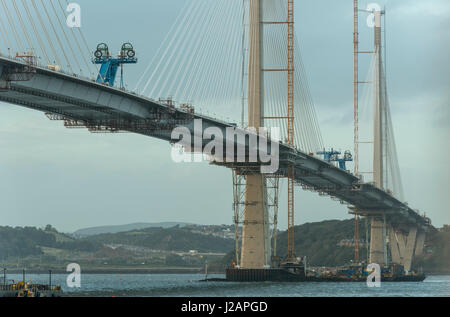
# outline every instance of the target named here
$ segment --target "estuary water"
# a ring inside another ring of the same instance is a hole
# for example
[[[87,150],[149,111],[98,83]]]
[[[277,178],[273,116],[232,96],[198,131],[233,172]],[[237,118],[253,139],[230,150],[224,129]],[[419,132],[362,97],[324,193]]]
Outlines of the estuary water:
[[[61,285],[65,296],[86,297],[172,297],[285,297],[389,297],[450,297],[450,276],[430,276],[423,282],[400,283],[390,282],[382,283],[380,288],[370,288],[364,283],[246,283],[216,282],[199,282],[206,276],[198,274],[126,274],[122,275],[116,274],[81,274],[81,288],[69,288],[66,283],[67,274],[53,274],[52,279],[52,285]],[[27,274],[26,280],[35,283],[48,284],[49,278],[46,274]],[[22,280],[22,274],[9,274],[6,279],[18,281]],[[224,275],[209,275],[208,278],[224,278]]]

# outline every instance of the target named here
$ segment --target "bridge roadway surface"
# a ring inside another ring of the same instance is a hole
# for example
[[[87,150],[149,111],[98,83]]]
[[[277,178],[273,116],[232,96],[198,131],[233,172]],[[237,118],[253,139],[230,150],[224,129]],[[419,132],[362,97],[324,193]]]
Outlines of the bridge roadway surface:
[[[11,74],[21,72],[27,64],[19,60],[0,57],[0,88],[0,101],[21,106],[51,114],[50,118],[62,120],[66,119],[66,127],[88,127],[91,132],[106,130],[115,131],[127,131],[161,139],[171,142],[171,132],[175,126],[184,126],[193,131],[194,119],[202,119],[203,130],[209,127],[218,127],[225,133],[225,128],[234,127],[232,123],[225,122],[199,114],[191,113],[187,110],[176,107],[127,91],[97,83],[95,81],[61,72],[56,72],[40,66],[35,67],[35,73],[26,80],[5,82]],[[277,175],[281,177],[287,176],[287,164],[295,164],[295,180],[297,184],[323,195],[328,195],[353,209],[372,214],[382,213],[393,226],[397,228],[414,225],[426,231],[432,226],[430,220],[422,216],[387,192],[369,183],[363,183],[352,174],[313,156],[280,142],[280,168]],[[234,164],[221,163],[229,168]],[[257,168],[245,163],[246,168]],[[13,75],[11,78],[17,79],[17,75]]]

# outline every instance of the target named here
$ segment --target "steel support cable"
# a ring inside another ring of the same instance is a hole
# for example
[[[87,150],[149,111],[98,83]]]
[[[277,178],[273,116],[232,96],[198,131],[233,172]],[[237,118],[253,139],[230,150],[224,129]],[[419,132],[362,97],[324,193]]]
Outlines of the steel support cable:
[[[231,92],[232,96],[234,100],[239,101],[239,88],[240,84],[239,80],[240,76],[239,77],[240,71],[240,48],[241,44],[239,40],[240,35],[241,31],[238,23],[233,23],[236,25],[235,32],[232,38],[235,44],[233,48],[234,55],[230,58],[230,66],[233,70],[233,76],[231,79],[231,86],[232,84]],[[240,11],[236,10],[236,15],[233,21],[238,21],[241,14]],[[234,105],[231,102],[230,105]]]
[[[0,39],[4,39],[2,40],[5,41],[5,47],[8,48],[8,43],[7,43],[5,38],[4,35],[2,28],[0,26]],[[2,46],[0,41],[0,55],[3,55]]]
[[[184,35],[188,29],[192,22],[193,12],[196,12],[198,9],[200,1],[194,1],[192,6],[189,9],[183,20],[180,24],[180,27],[176,31],[171,41],[164,52],[158,64],[155,68],[144,87],[143,93],[147,92],[148,85],[153,84],[152,89],[149,94],[150,97],[155,97],[154,93],[158,86],[161,76],[165,72],[172,57],[178,47],[172,48],[176,40],[178,40],[179,34]],[[159,75],[156,79],[156,82],[153,82],[153,78],[158,74]],[[170,52],[171,54],[167,60],[166,57]],[[163,61],[166,64],[162,65]]]
[[[144,79],[151,68],[151,67],[155,61],[163,47],[166,47],[166,43],[170,38],[170,36],[174,30],[174,28],[178,26],[179,27],[181,26],[180,21],[183,17],[183,12],[187,9],[188,5],[192,5],[192,2],[188,1],[187,0],[184,6],[178,15],[165,37],[155,54],[143,73],[140,77],[135,87],[134,91],[137,91],[141,84]]]
[[[8,7],[4,1],[5,0],[1,0],[2,5],[4,9],[5,15],[7,19],[9,24],[12,31],[12,33],[18,47],[17,47],[20,52],[22,52],[24,51],[22,43],[19,35],[17,31],[14,23],[9,11]]]
[[[275,67],[286,68],[286,38],[284,35],[287,31],[286,25],[269,25],[266,34],[267,45],[272,47],[271,51],[275,51],[274,60]],[[275,72],[269,77],[278,82],[277,91],[277,98],[279,102],[274,104],[282,118],[288,116],[286,108],[287,100],[286,90],[287,80],[285,72]],[[269,19],[276,21],[283,21],[284,19],[279,10],[279,3],[275,3],[275,15]],[[304,144],[305,139],[300,129],[296,129],[296,144]],[[276,120],[281,123],[283,130],[283,136],[286,140],[288,136],[287,131],[287,119],[282,119]],[[298,98],[296,98],[297,102]]]
[[[18,20],[19,20],[19,26],[23,27],[22,28],[23,34],[28,45],[30,50],[33,51],[33,43],[29,35],[26,27],[21,16],[21,12],[19,11],[15,1],[12,1],[13,6]]]
[[[246,78],[245,74],[246,58],[247,54],[246,53],[246,37],[247,31],[246,25],[247,7],[246,3],[249,3],[245,0],[242,0],[242,33],[241,56],[241,116],[241,120],[240,125],[243,129],[245,125],[245,112],[246,106],[245,108],[246,89],[245,78]]]
[[[55,35],[60,48],[61,48],[63,54],[67,63],[67,66],[71,73],[74,73],[68,57],[65,50],[64,51],[64,46],[63,46],[59,36],[53,23],[49,13],[45,5],[43,0],[40,0],[41,3],[45,13],[50,23],[50,25]]]
[[[47,64],[47,65],[51,63],[51,61],[48,55],[46,49],[45,51],[45,46],[43,41],[39,34],[38,30],[34,22],[34,20],[31,14],[31,12],[28,6],[27,1],[22,1],[22,4],[25,10],[29,21],[31,25],[34,32],[34,34],[38,42],[40,48],[46,60]]]
[[[205,91],[209,90],[209,86],[214,77],[211,69],[211,65],[212,59],[208,57],[207,53],[214,51],[214,43],[216,43],[217,39],[215,35],[215,31],[217,30],[217,26],[221,24],[222,21],[215,19],[215,16],[211,14],[210,17],[210,21],[213,21],[207,33],[207,36],[204,40],[201,51],[202,56],[197,56],[193,69],[186,83],[185,88],[183,92],[187,97],[188,101],[189,100],[197,99],[195,100],[200,103],[200,102],[205,100]],[[203,76],[203,72],[207,74],[203,78],[205,83],[201,85],[194,80]],[[210,3],[210,12],[214,8]],[[206,22],[204,26],[208,25]]]
[[[172,95],[172,92],[168,90],[167,86],[170,81],[179,81],[175,74],[185,65],[180,64],[180,61],[189,54],[193,54],[191,49],[196,41],[198,34],[197,28],[201,26],[203,21],[204,16],[203,15],[207,8],[207,6],[202,6],[197,16],[193,19],[194,23],[189,28],[189,33],[187,27],[186,29],[187,35],[183,37],[179,47],[177,46],[175,50],[171,56],[172,58],[170,61],[171,66],[168,71],[163,72],[161,75],[162,82],[163,82],[158,94],[160,96],[163,94],[168,94]],[[192,40],[190,36],[194,37]]]
[[[266,72],[263,75],[264,99],[264,117],[279,117],[280,115],[278,112],[278,102],[277,89],[276,85],[279,81],[272,79],[279,74],[274,72],[270,73]],[[281,52],[277,49],[277,45],[270,44],[267,40],[271,38],[270,32],[273,28],[273,26],[269,26],[269,30],[264,24],[263,27],[264,39],[262,44],[263,50],[264,59],[263,63],[262,68],[271,68],[266,64],[275,65],[279,65],[278,62],[277,56]],[[272,127],[279,126],[279,119],[264,119],[264,126],[268,129]],[[266,18],[275,20],[275,18],[270,17]],[[272,47],[272,50],[268,50],[267,47]],[[264,4],[264,10],[267,10],[267,8]],[[275,56],[273,53],[276,52]]]
[[[311,132],[312,132],[311,137],[313,141],[313,145],[312,151],[322,149],[323,147],[323,141],[320,129],[317,118],[317,113],[312,99],[308,82],[306,78],[306,73],[301,56],[297,49],[298,55],[296,59],[297,61],[298,76],[298,80],[303,84],[302,88],[304,92],[306,100],[306,108],[308,115],[308,122],[310,126]],[[300,46],[297,44],[298,48]]]
[[[283,68],[286,63],[286,52],[284,48],[287,46],[285,36],[279,36],[280,32],[286,33],[286,27],[283,25],[270,25],[265,33],[266,34],[265,39],[267,43],[266,45],[273,48],[267,52],[277,52],[273,57],[273,64],[277,65],[277,67]],[[276,98],[280,102],[274,102],[273,108],[279,115],[283,117],[287,116],[285,105],[287,103],[286,98],[286,81],[284,77],[284,72],[280,73],[272,74],[269,78],[274,81],[278,82]],[[280,9],[280,3],[273,3],[273,9],[274,13],[273,16],[268,16],[267,19],[275,21],[284,21],[286,17],[280,12],[286,12]],[[297,146],[300,145],[303,149],[306,142],[306,138],[303,131],[303,127],[300,129],[296,126],[296,135],[295,142]],[[286,119],[275,120],[283,126],[283,137],[287,137],[286,133],[287,129],[286,124]],[[298,91],[296,96],[297,112],[299,108]],[[279,80],[277,76],[282,76],[283,80]],[[297,114],[297,118],[296,122],[300,119]],[[270,80],[266,80],[266,82],[270,82]]]
[[[276,92],[276,101],[273,106],[277,108],[278,116],[281,117],[287,117],[287,111],[286,107],[287,101],[286,89],[287,83],[287,78],[283,72],[276,74],[281,77],[281,81],[278,77],[274,81],[278,84],[275,86]],[[275,36],[276,41],[275,44],[275,49],[277,53],[275,56],[276,65],[281,65],[278,67],[285,68],[286,66],[286,53],[285,49],[286,45],[286,40],[284,36]],[[287,120],[283,118],[276,121],[281,125],[282,129],[282,135],[283,143],[288,137],[288,131]],[[279,15],[278,11],[274,19],[280,20],[284,19]],[[285,27],[279,24],[279,26],[284,34],[286,32]],[[302,142],[299,138],[297,142]]]
[[[81,28],[77,28],[78,30],[78,32],[85,46],[87,52],[87,56],[91,56],[89,55],[92,53],[91,49],[90,49],[85,37],[82,31],[81,32]],[[94,65],[94,66],[98,73],[99,71],[99,67],[98,65]],[[69,2],[70,1],[66,0],[66,5],[69,6]]]
[[[320,129],[316,129],[314,123],[315,121],[318,128],[317,117],[315,110],[314,105],[310,96],[310,90],[306,78],[297,38],[295,35],[295,76],[296,76],[295,80],[296,102],[297,106],[295,109],[296,112],[295,117],[296,118],[295,123],[297,138],[301,134],[303,139],[302,144],[303,148],[309,147],[315,148],[317,143],[322,143]],[[275,7],[277,14],[277,18],[281,21],[286,19],[285,13],[287,9],[285,2],[276,2]],[[306,125],[306,130],[301,128]],[[305,143],[305,138],[309,141]],[[318,139],[316,135],[320,137]]]
[[[62,64],[56,51],[55,46],[54,46],[51,38],[45,26],[45,24],[40,13],[39,14],[39,10],[35,2],[35,0],[31,0],[32,5],[35,10],[36,16],[37,16],[40,23],[41,27],[44,32],[44,34],[49,44],[53,54],[54,54],[54,60],[57,64],[62,66]]]
[[[305,83],[305,77],[302,70],[300,60],[298,53],[298,47],[295,52],[297,52],[294,65],[295,69],[295,91],[297,92],[296,99],[297,99],[295,112],[296,120],[295,124],[297,131],[300,127],[304,136],[306,144],[303,150],[308,151],[314,151],[313,139],[312,135],[314,132],[312,125],[312,119],[309,110],[309,103],[307,99]]]
[[[297,125],[303,125],[305,126],[308,143],[307,151],[314,152],[317,148],[317,132],[314,127],[314,117],[311,112],[312,104],[308,97],[307,91],[308,89],[305,83],[305,78],[301,76],[303,74],[299,73],[303,70],[297,65],[296,69],[298,69],[296,76],[297,82],[300,81],[301,87],[298,88],[302,91],[303,107],[301,107],[303,117],[303,121],[297,120]],[[299,111],[297,115],[300,115]]]
[[[304,81],[300,73],[301,69],[296,67],[295,77],[296,79],[296,83],[295,87],[297,92],[296,96],[297,98],[295,113],[296,118],[295,122],[296,130],[300,128],[303,136],[305,140],[305,144],[302,150],[310,152],[314,150],[313,139],[312,135],[314,132],[311,125],[312,123],[312,119],[309,112],[309,106],[305,96]]]
[[[300,80],[302,84],[302,88],[304,92],[306,100],[306,107],[308,114],[308,123],[312,125],[310,128],[312,133],[311,137],[313,141],[313,146],[312,151],[317,151],[323,147],[323,143],[321,134],[319,126],[317,120],[317,115],[311,95],[308,81],[306,77],[306,73],[305,69],[301,55],[300,49],[297,49],[296,52],[297,57],[296,57],[298,73],[298,80]],[[299,42],[296,36],[296,47],[300,48]]]
[[[272,72],[270,73],[266,73],[264,77],[264,87],[271,85],[273,86],[273,99],[268,99],[267,107],[271,115],[272,113],[276,117],[286,117],[287,113],[285,106],[287,102],[286,100],[286,84],[287,84],[284,72]],[[269,25],[264,31],[266,35],[264,45],[268,46],[272,48],[269,52],[272,52],[271,57],[273,59],[272,63],[277,67],[284,68],[286,63],[284,54],[285,50],[280,48],[285,48],[285,40],[283,36],[277,36],[279,32],[276,28],[285,29],[280,25]],[[286,119],[276,119],[268,121],[268,126],[278,126],[281,130],[281,134],[280,136],[283,141],[287,138],[287,124]],[[272,19],[275,21],[281,20],[277,13]]]
[[[79,41],[72,27],[71,29],[70,27],[71,33],[74,39],[80,54],[86,66],[87,71],[91,73],[92,74],[91,70],[92,64],[87,61],[86,57],[83,53],[83,49],[82,49]],[[67,20],[68,15],[67,17],[66,12],[63,7],[60,0],[58,0],[58,3],[62,13],[66,20]],[[87,52],[90,53],[90,51]]]
[[[170,34],[172,33],[167,34],[167,38],[171,39],[167,46],[164,42],[159,46],[158,52],[160,52],[163,46],[165,49],[161,56],[155,54],[154,61],[158,61],[157,65],[153,68],[153,72],[150,75],[145,84],[143,88],[142,93],[146,92],[148,86],[151,84],[154,77],[158,72],[159,74],[160,67],[162,63],[169,51],[172,51],[172,47],[177,37],[178,33],[182,30],[188,16],[188,14],[183,15],[183,20],[179,24],[177,28],[174,33],[176,35]],[[188,9],[188,13],[192,12],[193,7],[199,2],[190,2],[190,6]],[[148,65],[149,70],[152,65],[152,63]]]
[[[205,36],[205,25],[208,23],[203,23],[203,27],[200,31],[197,40],[190,40],[190,45],[184,53],[189,52],[189,54],[178,54],[183,55],[181,60],[177,71],[174,77],[178,80],[174,80],[168,90],[169,91],[174,91],[174,96],[181,99],[184,95],[179,95],[179,91],[183,84],[186,85],[185,79],[187,74],[191,69],[193,61],[196,56],[198,59],[199,47],[202,42],[202,40]],[[209,9],[203,8],[208,11],[205,12],[210,13],[211,6]],[[205,14],[207,18],[210,14]],[[183,71],[183,75],[179,74]]]
[[[199,78],[199,73],[201,73],[201,68],[208,68],[207,64],[209,61],[205,60],[205,56],[200,54],[196,56],[196,60],[192,66],[192,70],[189,72],[189,76],[185,82],[185,86],[183,90],[182,94],[188,101],[192,101],[193,95],[197,99],[199,95],[197,94],[205,89],[206,84],[204,86],[194,84],[195,78]],[[211,26],[202,42],[203,42],[200,50],[201,54],[210,49],[209,46],[213,37],[213,30],[215,29],[215,25],[219,21],[216,19]],[[208,76],[205,76],[204,78],[205,83],[210,83]],[[210,20],[213,20],[213,14],[209,14]],[[212,6],[210,6],[209,12],[211,12]],[[211,75],[211,72],[207,72],[207,75]],[[207,25],[207,23],[204,24]]]
[[[228,16],[231,13],[236,12],[233,7],[234,3],[228,2],[231,6],[224,9],[215,10],[221,19],[218,26],[211,28],[211,33],[215,41],[210,44],[210,49],[205,50],[206,57],[208,61],[206,69],[206,73],[209,74],[211,79],[205,81],[209,84],[203,89],[199,99],[206,103],[208,105],[215,105],[228,110],[225,106],[224,101],[226,98],[226,102],[231,102],[233,92],[230,84],[234,75],[227,65],[227,61],[231,56],[231,51],[230,38],[233,38],[237,25],[233,23],[233,17]],[[227,29],[227,33],[225,36],[222,32]],[[227,74],[228,81],[223,74]],[[216,15],[215,20],[218,20]],[[223,12],[226,14],[219,14]]]
[[[10,40],[8,36],[7,30],[4,25],[2,20],[0,17],[0,32],[2,39],[3,37],[5,44],[5,48],[6,46],[8,53],[12,47],[11,44]]]
[[[219,74],[224,72],[223,68],[224,64],[217,61],[224,53],[224,43],[225,41],[222,37],[221,30],[226,29],[228,30],[229,26],[226,22],[226,16],[222,14],[218,15],[220,11],[226,12],[230,9],[226,7],[220,7],[224,9],[217,10],[214,19],[216,22],[211,28],[210,34],[212,35],[208,48],[204,51],[206,61],[203,71],[210,76],[205,78],[207,84],[203,87],[200,85],[193,86],[192,92],[198,92],[197,99],[206,101],[204,105],[211,106],[213,102],[217,102],[215,95],[214,86],[218,81]],[[201,86],[201,90],[197,88]],[[226,89],[225,87],[221,87],[222,89]],[[218,17],[222,18],[219,21]],[[222,6],[224,3],[222,0]]]
[[[148,85],[152,84],[152,89],[149,96],[156,97],[160,97],[155,95],[156,89],[159,89],[159,83],[161,80],[163,73],[166,74],[168,68],[170,63],[173,56],[179,49],[178,44],[179,38],[185,39],[187,30],[190,29],[196,15],[196,13],[199,9],[199,2],[194,2],[194,6],[190,7],[190,11],[186,14],[185,19],[177,30],[172,40],[166,48],[161,58],[159,63],[151,75],[144,88],[144,91],[146,91]],[[155,82],[152,82],[153,78],[155,78]],[[154,76],[158,73],[158,77]],[[166,60],[166,55],[168,57]]]
[[[197,77],[201,78],[205,73],[204,84],[197,83],[193,85],[189,96],[195,96],[199,103],[208,106],[210,111],[214,110],[210,107],[218,100],[214,95],[214,83],[217,83],[218,79],[218,75],[220,72],[224,72],[223,67],[223,63],[216,64],[222,57],[224,47],[223,44],[225,41],[222,37],[220,26],[222,25],[223,29],[226,29],[230,26],[225,24],[226,20],[225,15],[217,13],[220,12],[226,12],[231,8],[224,7],[224,1],[213,3],[211,6],[215,14],[211,18],[216,22],[210,26],[208,45],[202,53],[202,60],[204,60],[203,67],[198,69]],[[219,8],[215,8],[216,3],[222,4]],[[227,89],[226,87],[222,87],[223,91]]]
[[[387,87],[385,79],[385,74],[383,74],[384,81],[383,82],[383,86],[385,87],[386,113],[387,120],[386,124],[387,134],[388,155],[389,163],[391,167],[391,175],[393,186],[394,193],[400,200],[404,200],[404,195],[402,182],[400,168],[399,166],[397,150],[395,138],[392,121],[392,117],[391,112],[389,100],[387,92]]]
[[[230,59],[232,57],[230,53],[226,51],[227,45],[230,42],[234,35],[236,35],[237,24],[233,26],[233,20],[234,19],[230,18],[228,23],[225,28],[231,28],[231,32],[228,32],[226,37],[221,43],[220,52],[222,53],[226,52],[225,55],[226,60],[222,60],[219,64],[222,69],[220,70],[226,75],[229,69]],[[226,94],[227,92],[230,93],[229,91],[230,87],[226,87],[226,82],[222,81],[228,76],[222,76],[218,75],[213,86],[213,101],[220,100],[223,102],[225,97],[226,98],[231,96]],[[219,86],[222,84],[224,85],[225,89],[224,89]],[[231,10],[227,12],[238,12],[235,10]],[[231,4],[235,4],[234,3],[230,1]]]
[[[7,29],[4,23],[3,24],[3,20],[0,16],[0,28],[3,28],[4,36],[5,39],[7,43],[6,43],[9,50],[13,48],[12,45],[12,43],[8,35]]]
[[[234,70],[232,79],[231,77],[232,91],[233,101],[234,102],[229,104],[234,108],[229,108],[235,115],[236,113],[237,107],[240,103],[240,85],[241,87],[240,78],[240,70],[241,72],[240,63],[241,56],[240,52],[241,44],[239,40],[240,35],[241,31],[239,27],[236,27],[236,32],[235,36],[236,38],[234,50],[234,57],[230,60],[234,61],[233,70]],[[241,12],[238,12],[237,19],[239,18]],[[237,104],[235,105],[233,104],[236,99]],[[234,119],[238,122],[238,117]],[[237,26],[239,25],[236,23]]]
[[[55,16],[63,33],[65,39],[71,52],[76,64],[80,71],[80,73],[82,73],[82,69],[81,65],[78,60],[77,56],[71,44],[71,42],[68,37],[67,34],[64,29],[65,29],[65,27],[62,23],[59,16],[53,3],[53,1],[50,1],[51,6]]]
[[[180,95],[184,98],[189,101],[195,101],[196,106],[201,106],[202,104],[198,95],[199,91],[203,89],[207,89],[208,81],[204,81],[206,82],[201,84],[198,81],[199,79],[204,80],[206,79],[202,77],[202,70],[208,69],[207,63],[208,63],[205,59],[204,52],[210,48],[208,46],[210,43],[209,39],[212,38],[213,28],[212,26],[206,33],[206,39],[203,37],[205,43],[202,46],[203,49],[196,54],[193,52],[189,52],[190,56],[189,57],[190,60],[195,57],[194,65],[188,65],[193,68],[189,68],[189,78],[187,81],[183,79],[179,84],[176,90],[183,89],[183,93]],[[204,5],[204,7],[208,6],[208,8],[205,12],[206,18],[212,19],[213,15],[211,13],[213,7],[214,6],[210,3]],[[199,39],[196,34],[203,32],[195,29],[191,33],[192,39],[189,37],[189,41],[195,42],[199,42]],[[197,18],[204,21],[205,17],[199,14]],[[199,26],[204,28],[207,23],[204,23]],[[184,65],[179,65],[180,68],[187,67]],[[201,68],[197,67],[202,62]]]

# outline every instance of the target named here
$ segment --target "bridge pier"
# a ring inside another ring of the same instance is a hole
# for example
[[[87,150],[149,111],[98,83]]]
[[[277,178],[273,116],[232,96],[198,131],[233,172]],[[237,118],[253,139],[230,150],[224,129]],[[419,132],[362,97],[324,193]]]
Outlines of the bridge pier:
[[[383,217],[377,216],[370,216],[371,231],[370,234],[370,245],[369,262],[378,264],[381,266],[388,266],[388,261],[387,256],[386,225],[385,221]]]
[[[391,230],[391,247],[392,261],[400,264],[404,266],[405,271],[411,271],[412,266],[414,257],[422,254],[425,240],[425,232],[419,231],[417,227],[413,226],[408,228],[408,234],[402,231],[396,230]]]
[[[271,251],[269,227],[270,226],[268,213],[267,200],[267,194],[266,181],[264,176],[260,174],[247,175],[247,187],[245,197],[245,202],[244,222],[242,236],[241,267],[247,269],[261,269],[270,265],[270,259]]]
[[[414,257],[422,254],[426,236],[426,231],[413,224],[408,225],[403,224],[401,228],[394,227],[393,224],[386,220],[389,211],[368,211],[354,210],[351,214],[357,214],[361,216],[365,216],[370,222],[370,230],[369,255],[368,262],[378,264],[386,267],[393,263],[399,264],[403,266],[405,271],[411,271],[413,263]]]

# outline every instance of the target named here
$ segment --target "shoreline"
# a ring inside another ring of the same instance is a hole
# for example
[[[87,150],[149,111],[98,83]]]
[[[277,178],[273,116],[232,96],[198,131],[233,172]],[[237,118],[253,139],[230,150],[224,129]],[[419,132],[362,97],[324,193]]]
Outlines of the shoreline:
[[[130,274],[201,274],[205,274],[204,268],[147,268],[143,269],[125,268],[106,269],[102,268],[89,268],[84,270],[82,269],[81,273],[90,275],[97,274],[121,274],[125,275]],[[26,269],[25,272],[27,274],[31,274],[44,275],[49,273],[49,270],[41,269]],[[450,275],[450,271],[436,271],[432,272],[424,272],[425,275],[428,276]],[[7,269],[7,274],[22,274],[24,270],[20,269]],[[52,269],[52,274],[67,274],[71,273],[61,269]],[[225,271],[209,271],[207,275],[212,275],[221,274],[225,275]]]
[[[105,269],[90,268],[86,269],[81,269],[82,274],[145,274],[205,274],[204,268],[151,268],[141,269],[125,268]],[[37,274],[42,275],[49,274],[49,269],[26,269],[25,272],[27,274]],[[24,270],[20,269],[7,269],[7,274],[22,274]],[[53,274],[68,274],[71,272],[68,272],[63,269],[51,269]],[[225,271],[220,272],[214,271],[209,271],[208,274],[225,274]]]

